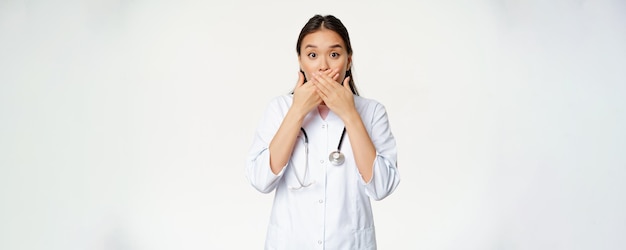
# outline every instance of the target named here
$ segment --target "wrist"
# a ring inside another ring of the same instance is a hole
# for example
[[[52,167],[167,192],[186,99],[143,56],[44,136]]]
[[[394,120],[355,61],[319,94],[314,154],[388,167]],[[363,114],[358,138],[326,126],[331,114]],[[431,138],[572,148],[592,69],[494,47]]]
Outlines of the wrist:
[[[304,118],[308,112],[309,111],[306,111],[301,108],[296,107],[292,105],[289,109],[286,115],[286,117],[300,121],[304,120]]]
[[[355,110],[356,111],[351,112],[350,112],[344,116],[343,121],[346,126],[351,126],[359,124],[362,124],[362,122],[360,114]]]

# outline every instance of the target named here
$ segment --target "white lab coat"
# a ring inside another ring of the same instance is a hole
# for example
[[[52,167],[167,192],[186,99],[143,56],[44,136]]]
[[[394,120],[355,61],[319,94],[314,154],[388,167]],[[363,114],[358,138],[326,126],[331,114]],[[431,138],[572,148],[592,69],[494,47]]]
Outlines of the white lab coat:
[[[375,231],[370,199],[380,200],[392,193],[400,181],[397,166],[397,152],[395,139],[391,132],[386,111],[383,105],[373,100],[354,95],[355,105],[376,149],[373,177],[369,183],[365,183],[357,169],[354,159],[348,133],[346,133],[341,150],[345,156],[345,163],[340,166],[335,166],[328,162],[329,153],[336,150],[344,127],[342,120],[331,111],[325,120],[320,117],[317,109],[313,109],[305,118],[302,125],[309,139],[308,172],[304,180],[306,156],[303,133],[298,136],[290,161],[282,171],[275,176],[270,169],[268,147],[292,103],[293,95],[284,95],[273,99],[267,108],[258,128],[250,150],[246,166],[246,175],[252,185],[261,192],[268,193],[275,190],[275,196],[265,242],[265,249],[293,250],[316,249],[376,249]],[[314,182],[310,186],[297,189],[300,185],[298,177],[304,185]]]

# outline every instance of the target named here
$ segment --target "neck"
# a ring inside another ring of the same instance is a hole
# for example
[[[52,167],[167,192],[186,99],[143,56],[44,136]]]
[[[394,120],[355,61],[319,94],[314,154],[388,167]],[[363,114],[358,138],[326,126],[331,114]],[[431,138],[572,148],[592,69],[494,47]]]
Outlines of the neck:
[[[330,110],[323,102],[322,104],[318,105],[318,111],[321,117],[325,120],[328,115],[328,114]]]

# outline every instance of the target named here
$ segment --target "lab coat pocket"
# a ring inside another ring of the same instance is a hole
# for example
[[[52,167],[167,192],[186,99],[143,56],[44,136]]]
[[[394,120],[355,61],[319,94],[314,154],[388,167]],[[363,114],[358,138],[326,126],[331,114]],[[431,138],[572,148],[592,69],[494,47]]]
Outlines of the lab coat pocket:
[[[355,241],[357,245],[356,249],[363,250],[374,250],[377,248],[376,243],[375,235],[375,231],[374,227],[370,227],[355,231]]]
[[[286,234],[279,229],[279,228],[275,226],[270,224],[268,228],[266,240],[265,245],[265,250],[277,250],[288,249],[287,246],[287,241]]]

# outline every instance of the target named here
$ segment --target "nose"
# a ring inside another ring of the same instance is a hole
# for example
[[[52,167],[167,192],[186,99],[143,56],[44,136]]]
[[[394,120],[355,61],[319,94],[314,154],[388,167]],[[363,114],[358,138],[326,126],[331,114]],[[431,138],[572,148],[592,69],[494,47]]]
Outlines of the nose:
[[[319,71],[322,72],[328,70],[329,68],[328,64],[325,58],[320,58],[319,63],[320,63],[319,66]]]

